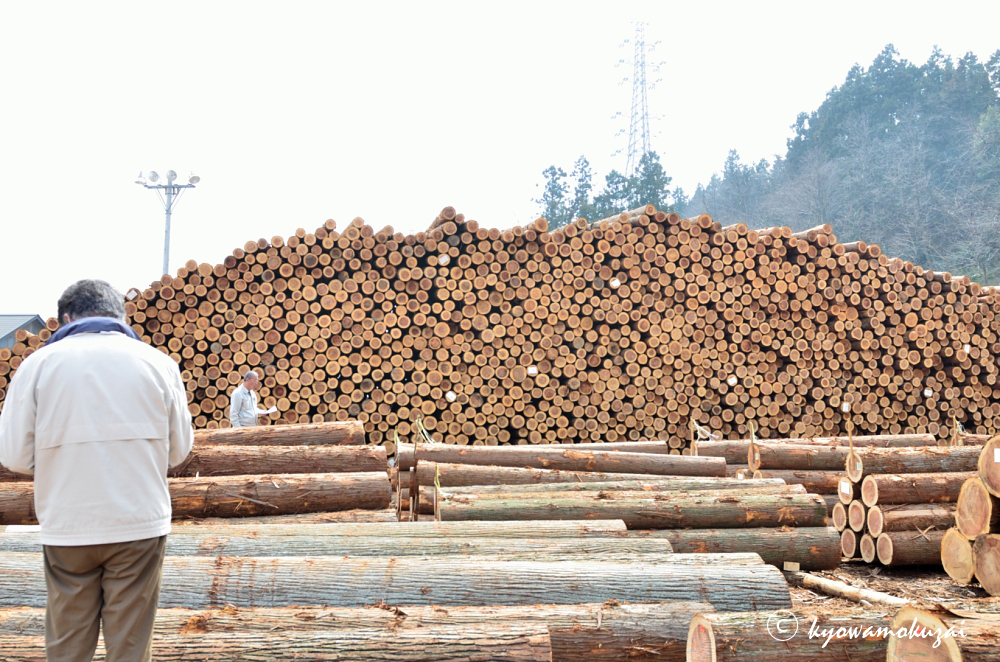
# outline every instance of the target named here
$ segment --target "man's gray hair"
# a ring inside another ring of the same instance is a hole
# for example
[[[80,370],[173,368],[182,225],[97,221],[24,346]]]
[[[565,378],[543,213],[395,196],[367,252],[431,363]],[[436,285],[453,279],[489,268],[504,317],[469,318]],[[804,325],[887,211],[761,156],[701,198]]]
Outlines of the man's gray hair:
[[[107,282],[100,280],[87,280],[79,281],[68,287],[59,298],[57,306],[57,314],[60,325],[66,324],[65,316],[68,315],[71,321],[92,317],[108,317],[125,321],[124,296]]]
[[[248,370],[244,375],[243,380],[245,381],[251,378],[257,378],[259,381],[259,374],[254,370]]]

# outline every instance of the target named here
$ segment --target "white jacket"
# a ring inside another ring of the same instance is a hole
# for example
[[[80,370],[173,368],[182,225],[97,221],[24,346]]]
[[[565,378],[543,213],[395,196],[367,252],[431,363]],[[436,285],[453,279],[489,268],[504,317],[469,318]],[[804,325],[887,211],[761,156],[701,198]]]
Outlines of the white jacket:
[[[77,333],[38,350],[21,364],[10,384],[0,419],[0,463],[15,472],[34,473],[35,508],[41,528],[41,544],[73,546],[124,542],[166,535],[170,530],[171,504],[166,475],[168,467],[182,463],[192,448],[193,433],[185,389],[176,363],[162,352],[119,333]]]
[[[229,419],[232,427],[243,427],[254,426],[258,424],[257,417],[266,413],[257,407],[258,399],[256,392],[247,389],[245,385],[241,383],[233,392],[230,397],[230,410]]]

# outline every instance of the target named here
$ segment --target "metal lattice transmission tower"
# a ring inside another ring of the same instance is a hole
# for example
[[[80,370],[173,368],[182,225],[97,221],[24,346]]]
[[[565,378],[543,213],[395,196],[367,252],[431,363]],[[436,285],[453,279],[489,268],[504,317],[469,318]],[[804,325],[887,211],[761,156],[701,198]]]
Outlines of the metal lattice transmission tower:
[[[646,23],[638,22],[632,43],[633,49],[632,98],[629,126],[627,155],[625,175],[630,176],[635,173],[644,154],[651,151],[650,115],[648,101],[648,94],[660,79],[650,80],[650,73],[654,78],[663,63],[657,62],[647,64],[647,56],[652,53],[660,42],[648,43],[645,37]],[[626,64],[623,58],[618,64]],[[622,150],[617,150],[614,155],[620,154]],[[628,44],[628,39],[621,46]],[[628,82],[628,77],[621,82]],[[621,116],[620,111],[615,117]],[[616,135],[621,135],[622,130]]]

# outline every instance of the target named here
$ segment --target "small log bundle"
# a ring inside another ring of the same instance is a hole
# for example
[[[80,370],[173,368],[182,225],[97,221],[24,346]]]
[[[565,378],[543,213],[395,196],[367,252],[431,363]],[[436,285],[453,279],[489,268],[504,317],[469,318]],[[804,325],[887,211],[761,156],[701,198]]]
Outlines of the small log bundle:
[[[893,532],[884,532],[877,537],[876,544],[877,557],[880,563],[887,566],[918,565],[937,565],[941,563],[942,538],[946,532],[939,531]]]
[[[787,611],[776,614],[761,611],[708,613],[695,615],[690,624],[687,642],[687,662],[742,662],[746,660],[759,660],[797,662],[804,661],[885,662],[888,645],[886,638],[875,633],[878,627],[888,627],[889,619],[882,613],[871,611],[845,616],[832,610],[824,611],[810,610],[804,614],[798,610],[793,614]],[[856,628],[857,632],[835,636],[840,628]]]
[[[170,470],[167,475],[178,477],[266,474],[295,474],[351,472],[381,472],[384,476],[387,465],[386,450],[382,447],[352,446],[223,446],[196,446],[181,465]],[[231,428],[226,430],[236,432],[247,428]]]
[[[486,623],[546,625],[551,639],[553,662],[612,662],[649,656],[664,662],[684,662],[688,626],[695,613],[712,613],[711,604],[671,602],[656,604],[600,604],[458,607],[439,608],[410,606],[404,609],[362,608],[282,608],[194,610],[186,609],[158,609],[154,628],[154,652],[166,647],[163,637],[185,636],[195,641],[201,636],[230,633],[333,633],[359,629],[401,631],[449,627],[460,628],[481,626]],[[0,634],[44,637],[44,611],[35,609],[0,609]]]
[[[784,525],[805,526],[826,526],[827,504],[817,495],[800,494],[774,495],[740,494],[731,491],[720,496],[693,493],[642,495],[633,497],[630,493],[610,492],[597,494],[581,493],[536,498],[532,495],[512,495],[508,498],[480,499],[453,498],[445,496],[437,499],[435,516],[439,521],[533,519],[622,519],[630,529],[779,527]]]
[[[416,558],[267,557],[249,558],[169,557],[164,560],[160,607],[215,608],[231,604],[238,607],[317,605],[356,607],[375,604],[457,606],[567,604],[612,600],[635,602],[708,601],[717,609],[732,610],[741,605],[770,610],[791,607],[789,590],[779,570],[769,565],[727,565],[717,561],[710,565],[654,564],[614,562],[518,562],[420,559]],[[0,583],[0,606],[44,607],[46,598],[41,554],[0,552],[0,573],[11,580]]]
[[[759,554],[764,562],[783,569],[785,561],[799,563],[801,570],[831,570],[840,565],[840,537],[837,531],[831,527],[802,527],[739,529],[675,529],[652,531],[632,531],[630,537],[654,537],[668,541],[676,554],[711,553],[732,553],[749,550]]]
[[[408,235],[355,220],[339,231],[332,220],[313,232],[249,241],[216,265],[192,262],[143,289],[126,293],[127,320],[144,341],[167,352],[181,367],[196,428],[226,427],[229,394],[249,366],[263,371],[262,403],[278,406],[280,423],[360,420],[370,443],[391,446],[394,430],[407,439],[419,417],[437,440],[458,445],[663,439],[681,449],[695,421],[725,438],[768,437],[824,437],[846,434],[848,417],[857,432],[926,433],[949,439],[953,411],[975,435],[996,433],[997,293],[969,281],[885,256],[878,247],[861,242],[839,243],[828,224],[799,233],[787,228],[750,229],[743,224],[724,226],[706,215],[686,220],[648,206],[592,223],[579,219],[549,233],[545,219],[508,230],[488,229],[446,207],[426,231]],[[16,368],[58,327],[54,323],[38,336],[18,332],[13,347],[0,349],[0,400]]]
[[[552,648],[547,628],[543,623],[485,624],[409,629],[399,632],[390,628],[368,629],[346,629],[335,632],[309,631],[292,634],[255,632],[162,635],[155,637],[153,643],[156,659],[169,661],[266,659],[279,662],[304,660],[398,660],[402,662],[448,662],[458,659],[503,660],[513,662],[551,662]],[[33,662],[45,653],[44,637],[0,635],[0,648],[8,662]]]
[[[897,612],[890,625],[891,633],[888,640],[886,661],[932,660],[946,662],[1000,662],[1000,649],[997,645],[997,634],[1000,630],[1000,616],[990,613],[962,612],[961,616],[929,612],[912,607],[903,607]]]
[[[861,483],[860,497],[866,506],[872,507],[878,504],[919,504],[952,503],[957,501],[963,485],[975,472],[938,472],[932,473],[875,474],[867,475]]]
[[[387,475],[383,472],[230,476],[168,479],[174,519],[193,517],[235,517],[320,512],[355,509],[387,509],[390,502],[390,490]],[[0,483],[0,524],[36,524],[33,483]]]

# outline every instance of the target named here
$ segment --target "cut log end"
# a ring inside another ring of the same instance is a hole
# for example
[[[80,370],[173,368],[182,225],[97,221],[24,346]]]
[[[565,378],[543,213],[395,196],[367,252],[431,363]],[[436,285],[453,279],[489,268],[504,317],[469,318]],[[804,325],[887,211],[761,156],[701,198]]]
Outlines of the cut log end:
[[[997,525],[1000,520],[1000,500],[990,494],[985,484],[978,476],[974,476],[963,483],[957,502],[955,518],[955,524],[959,531],[967,538],[971,540],[984,533],[990,533]]]
[[[689,629],[686,653],[686,662],[717,662],[715,639],[711,623],[703,615],[699,614],[693,617]]]
[[[863,503],[870,508],[874,506],[878,503],[878,484],[871,476],[867,476],[862,482],[861,489],[861,498]]]
[[[887,660],[929,660],[955,662],[962,660],[962,655],[955,637],[941,637],[939,645],[937,637],[901,636],[891,634],[888,643]],[[893,619],[890,628],[895,633],[911,631],[911,625],[916,624],[915,631],[921,631],[924,627],[931,632],[945,632],[949,629],[939,618],[925,611],[910,607],[902,607]]]
[[[857,554],[857,536],[853,530],[849,529],[844,529],[841,533],[841,552],[844,558],[854,558]]]
[[[975,563],[975,575],[983,589],[993,596],[1000,596],[1000,534],[983,534],[978,536],[973,544],[973,555]]]
[[[831,513],[831,517],[834,527],[839,531],[843,531],[847,528],[848,520],[848,515],[846,506],[842,503],[838,503],[833,506]]]
[[[978,460],[978,470],[979,476],[988,490],[993,496],[1000,497],[1000,436],[996,436],[991,439],[985,444]]]
[[[867,521],[867,529],[869,534],[877,538],[882,533],[884,524],[884,519],[881,507],[877,506],[873,506],[868,511],[866,519]]]
[[[856,500],[851,502],[847,509],[848,521],[850,528],[859,533],[864,531],[866,511],[864,504]]]
[[[871,534],[866,533],[861,536],[859,547],[860,547],[861,558],[867,563],[873,563],[875,560],[877,555],[876,546],[876,540]]]
[[[956,528],[952,527],[946,531],[942,539],[941,550],[941,561],[945,571],[957,584],[970,584],[975,579],[975,562],[972,542],[967,538]]]

